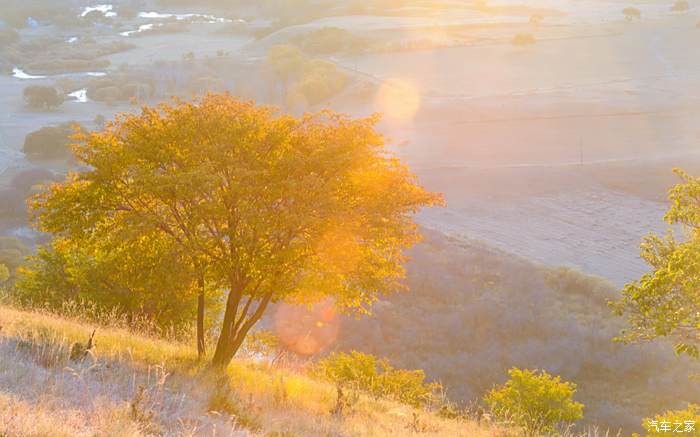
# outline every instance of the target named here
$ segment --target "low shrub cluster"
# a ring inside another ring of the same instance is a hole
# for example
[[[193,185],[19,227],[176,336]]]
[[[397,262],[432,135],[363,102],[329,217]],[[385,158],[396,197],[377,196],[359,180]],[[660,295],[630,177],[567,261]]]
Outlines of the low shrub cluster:
[[[64,101],[64,97],[52,86],[30,85],[24,89],[23,94],[26,103],[29,108],[37,110],[51,110],[60,106]]]
[[[513,368],[509,370],[510,380],[503,385],[493,389],[485,396],[484,400],[497,418],[504,421],[511,422],[524,430],[526,436],[532,437],[554,433],[560,426],[572,423],[583,418],[584,405],[573,400],[573,396],[576,390],[576,385],[570,382],[562,382],[559,377],[553,377],[545,371],[535,371]]]
[[[288,107],[295,109],[317,104],[327,100],[344,90],[349,82],[349,77],[332,62],[318,59],[307,59],[296,46],[288,45],[272,46],[268,52],[266,69],[276,80],[284,85],[284,100]]]
[[[520,33],[516,35],[515,35],[511,41],[512,44],[518,46],[523,46],[535,44],[536,41],[534,36],[528,33]]]
[[[93,100],[110,104],[117,102],[145,99],[154,95],[155,91],[155,81],[151,78],[140,79],[124,74],[116,74],[108,76],[90,79],[87,85],[87,96]]]
[[[343,387],[364,391],[378,398],[386,398],[417,407],[432,403],[436,398],[436,394],[440,387],[439,383],[425,383],[425,373],[421,370],[409,370],[393,368],[387,360],[379,359],[375,356],[355,351],[348,353],[336,352],[321,360],[316,365],[316,373]]]
[[[23,147],[23,151],[31,161],[32,160],[66,159],[72,155],[69,146],[71,139],[70,138],[74,132],[75,127],[80,127],[75,123],[65,123],[57,126],[49,126],[43,127],[36,131],[30,133],[25,137],[25,141]]]

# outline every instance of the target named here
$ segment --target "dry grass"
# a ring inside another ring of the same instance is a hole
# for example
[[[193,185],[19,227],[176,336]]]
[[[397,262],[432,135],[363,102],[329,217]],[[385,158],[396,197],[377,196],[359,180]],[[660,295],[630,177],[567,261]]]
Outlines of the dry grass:
[[[497,427],[466,420],[450,420],[403,405],[362,396],[341,414],[331,414],[337,398],[336,388],[330,384],[313,379],[301,372],[246,360],[236,360],[230,366],[227,375],[215,375],[197,361],[195,352],[191,346],[138,336],[121,329],[98,328],[95,347],[87,359],[77,364],[68,359],[72,343],[86,341],[92,330],[91,326],[43,313],[23,311],[0,305],[0,433],[21,436],[81,436],[199,435],[332,436],[401,436],[405,435],[486,437],[508,435],[508,432]]]

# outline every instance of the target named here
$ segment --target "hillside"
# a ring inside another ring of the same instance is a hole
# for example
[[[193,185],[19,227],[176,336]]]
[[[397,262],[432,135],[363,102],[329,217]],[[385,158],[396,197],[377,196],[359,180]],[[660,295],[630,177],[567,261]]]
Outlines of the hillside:
[[[236,359],[223,379],[218,379],[197,363],[194,348],[135,335],[119,329],[97,328],[94,353],[81,362],[69,360],[71,346],[76,342],[84,342],[95,327],[45,314],[21,311],[2,305],[0,312],[0,435],[25,436],[120,436],[173,435],[240,436],[253,435],[280,436],[355,436],[412,435],[419,429],[422,435],[485,436],[499,435],[498,430],[467,421],[449,420],[402,405],[361,396],[350,413],[335,417],[331,412],[336,401],[336,388],[328,383],[312,379],[300,371],[268,367],[250,360]]]
[[[414,248],[407,266],[409,291],[392,296],[377,303],[372,317],[346,320],[339,332],[338,347],[345,350],[357,349],[388,358],[399,367],[424,369],[429,378],[442,382],[453,400],[469,402],[480,399],[493,385],[504,383],[510,366],[545,369],[577,384],[576,398],[586,405],[584,423],[606,429],[642,432],[641,419],[670,408],[682,408],[700,394],[700,383],[687,377],[699,372],[698,363],[686,357],[675,357],[669,344],[660,341],[638,345],[625,345],[611,341],[623,326],[622,320],[613,316],[606,302],[618,296],[616,288],[605,280],[569,269],[544,266],[493,248],[481,242],[454,238],[435,231],[425,231],[425,241]]]

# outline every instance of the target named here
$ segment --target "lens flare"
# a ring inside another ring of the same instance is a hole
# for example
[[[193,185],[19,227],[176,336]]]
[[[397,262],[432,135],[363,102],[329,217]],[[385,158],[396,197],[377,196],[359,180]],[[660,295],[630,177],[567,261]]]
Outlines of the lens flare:
[[[285,348],[298,354],[307,356],[316,354],[334,343],[338,336],[340,328],[340,321],[335,309],[330,301],[325,301],[310,307],[303,305],[282,304],[277,309],[275,315],[275,331],[282,344]]]

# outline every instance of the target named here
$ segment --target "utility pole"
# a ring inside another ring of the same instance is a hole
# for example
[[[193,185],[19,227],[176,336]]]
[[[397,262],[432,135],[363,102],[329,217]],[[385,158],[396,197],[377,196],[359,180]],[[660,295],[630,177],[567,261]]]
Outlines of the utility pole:
[[[580,164],[582,167],[584,162],[583,153],[583,144],[581,136],[579,139],[579,144],[580,160]]]

